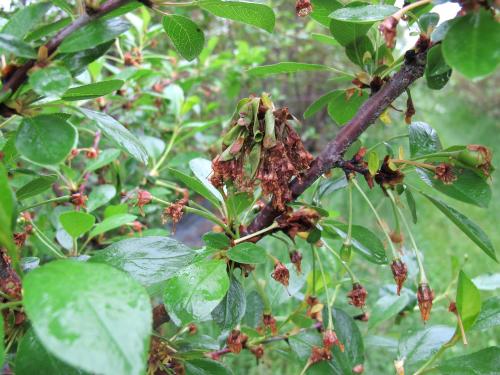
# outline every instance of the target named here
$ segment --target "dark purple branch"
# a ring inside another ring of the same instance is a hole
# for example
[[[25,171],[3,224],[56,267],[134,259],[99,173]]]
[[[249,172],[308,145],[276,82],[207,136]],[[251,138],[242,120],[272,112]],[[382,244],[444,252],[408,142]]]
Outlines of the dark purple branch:
[[[77,30],[83,27],[92,21],[101,17],[126,4],[132,0],[108,0],[91,15],[83,14],[68,26],[64,28],[49,41],[46,45],[49,55],[56,51],[56,50],[64,40],[64,39]],[[34,60],[30,60],[16,70],[8,80],[4,84],[2,88],[3,93],[9,90],[11,90],[13,94],[24,82],[30,69],[35,65],[36,61]],[[11,115],[7,109],[2,105],[1,111],[3,115]]]
[[[294,200],[298,197],[324,173],[337,166],[346,150],[391,104],[397,98],[416,80],[424,75],[426,57],[426,51],[417,54],[408,52],[404,65],[384,86],[363,104],[356,115],[346,126],[342,127],[336,137],[330,142],[313,162],[310,167],[302,178],[293,180],[290,185]],[[282,213],[268,204],[247,228],[247,234],[253,233],[268,226]]]

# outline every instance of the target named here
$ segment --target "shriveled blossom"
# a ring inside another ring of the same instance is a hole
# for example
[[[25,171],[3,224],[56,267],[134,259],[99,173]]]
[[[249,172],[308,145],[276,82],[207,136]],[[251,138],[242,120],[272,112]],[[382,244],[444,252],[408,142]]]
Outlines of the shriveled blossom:
[[[308,296],[306,300],[308,307],[307,312],[306,310],[306,315],[312,319],[318,322],[322,322],[323,320],[322,313],[324,305],[320,302],[318,298],[313,296]]]
[[[332,329],[327,329],[323,334],[323,343],[324,347],[329,349],[335,345],[339,346],[343,352],[343,346],[340,342],[335,332],[336,331],[330,330]]]
[[[323,347],[319,347],[313,346],[309,360],[310,363],[313,364],[323,361],[327,361],[332,359],[333,357],[331,352],[329,348]]]
[[[434,178],[439,180],[443,182],[443,184],[449,185],[453,183],[453,182],[457,180],[457,176],[454,174],[453,167],[451,164],[445,163],[440,163],[437,167],[436,165]]]
[[[489,176],[491,172],[492,166],[491,162],[493,156],[491,150],[487,147],[482,145],[472,144],[467,146],[466,151],[462,151],[459,156],[459,160],[470,166],[475,167],[479,169],[487,176]]]
[[[196,334],[198,329],[197,328],[196,324],[192,323],[191,322],[188,326],[188,332],[190,335],[194,335]]]
[[[375,180],[383,189],[392,188],[402,183],[405,176],[399,169],[393,170],[389,164],[390,156],[386,155],[384,159],[381,167],[375,176]]]
[[[183,374],[184,372],[183,368],[181,363],[176,361],[172,356],[174,353],[166,341],[162,340],[158,337],[152,336],[148,362],[148,373],[155,374],[159,373],[163,368],[167,367],[172,368],[176,368],[175,374]]]
[[[401,259],[394,259],[392,263],[391,264],[391,268],[393,275],[395,281],[397,286],[397,295],[400,295],[400,292],[404,283],[407,278],[408,271],[407,266]]]
[[[289,271],[286,266],[282,263],[276,260],[273,273],[271,274],[272,278],[282,284],[286,287],[288,287],[289,283],[289,278],[290,276]]]
[[[390,16],[380,23],[379,30],[384,37],[386,44],[387,48],[393,49],[395,45],[395,41],[397,33],[397,26],[399,21],[396,17]]]
[[[278,332],[276,324],[276,319],[270,314],[263,314],[263,321],[264,327],[269,328],[270,328],[272,335],[277,335]]]
[[[23,247],[27,238],[27,233],[25,232],[18,232],[20,233],[15,233],[13,234],[14,242],[16,245],[16,246],[20,248]]]
[[[250,347],[250,350],[251,352],[255,357],[258,360],[264,356],[264,347],[262,344],[258,344],[260,345]]]
[[[348,294],[348,298],[350,299],[349,303],[354,306],[360,308],[364,307],[366,300],[368,294],[365,288],[360,284],[356,282],[355,284],[354,282],[352,289]]]
[[[405,113],[405,123],[409,125],[412,121],[412,117],[415,115],[416,111],[411,96],[408,96],[407,101],[407,107]]]
[[[296,3],[295,10],[296,8],[296,15],[300,17],[304,17],[308,15],[313,11],[313,7],[310,0],[297,0]]]
[[[301,268],[302,254],[297,250],[293,250],[295,251],[290,252],[289,256],[292,263],[295,267],[298,273],[301,273],[302,269]]]
[[[309,232],[316,228],[316,224],[320,218],[319,213],[315,210],[311,208],[303,207],[296,211],[290,213],[286,213],[280,216],[277,221],[282,231],[286,233],[290,238],[294,239],[298,232]]]
[[[235,329],[231,331],[227,339],[227,345],[229,349],[232,353],[240,353],[241,351],[245,346],[248,339],[248,336]]]
[[[166,224],[167,218],[171,219],[173,224],[172,227],[172,232],[175,233],[175,229],[176,225],[181,219],[183,215],[184,211],[184,207],[187,205],[189,197],[187,190],[183,190],[183,197],[175,202],[170,204],[169,206],[165,208],[162,217],[162,222]]]
[[[151,193],[145,190],[138,190],[137,193],[137,205],[142,216],[143,215],[144,217],[144,212],[143,207],[148,204],[152,201],[152,197]]]
[[[70,198],[71,203],[78,209],[87,207],[86,206],[86,202],[88,199],[88,197],[84,194],[80,192],[76,192],[78,193],[73,193]]]
[[[300,178],[301,174],[308,168],[313,158],[311,154],[306,151],[300,138],[290,124],[297,120],[288,112],[288,108],[275,109],[268,95],[264,94],[260,98],[254,97],[242,99],[226,133],[223,139],[223,151],[213,159],[212,164],[213,175],[209,179],[215,187],[220,188],[227,183],[235,185],[241,191],[252,191],[256,185],[260,184],[264,196],[271,197],[272,206],[280,211],[284,211],[286,203],[293,199],[289,184],[292,178]]]
[[[417,294],[417,298],[418,304],[421,314],[422,319],[425,323],[430,317],[434,297],[434,293],[431,289],[427,283],[420,283],[418,287]]]

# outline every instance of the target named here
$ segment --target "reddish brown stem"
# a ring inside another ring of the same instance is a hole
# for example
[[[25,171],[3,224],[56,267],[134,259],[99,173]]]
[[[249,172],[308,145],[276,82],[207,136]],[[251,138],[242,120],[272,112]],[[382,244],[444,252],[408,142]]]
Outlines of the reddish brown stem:
[[[412,51],[408,51],[406,56],[405,63],[399,71],[376,93],[363,104],[356,115],[346,126],[342,127],[335,138],[330,142],[313,162],[302,178],[293,180],[290,185],[294,200],[298,197],[324,173],[337,166],[346,150],[392,103],[398,97],[416,80],[422,76],[424,72],[426,59],[426,51],[416,54]],[[246,234],[253,233],[272,224],[275,218],[282,213],[268,204],[247,228]]]

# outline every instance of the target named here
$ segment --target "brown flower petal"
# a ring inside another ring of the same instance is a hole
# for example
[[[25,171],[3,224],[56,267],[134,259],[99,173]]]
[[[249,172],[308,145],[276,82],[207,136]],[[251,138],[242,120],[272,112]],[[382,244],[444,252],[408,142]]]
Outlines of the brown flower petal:
[[[424,322],[428,320],[430,317],[434,296],[434,292],[430,289],[429,285],[425,283],[421,283],[418,287],[417,294],[417,298],[418,304],[421,314],[421,316]]]
[[[354,306],[360,308],[361,308],[365,305],[366,299],[368,294],[366,290],[362,285],[358,283],[354,283],[353,286],[352,290],[348,293],[348,298],[350,299],[349,303]]]
[[[406,264],[400,259],[395,259],[391,264],[391,268],[393,275],[395,282],[396,280],[397,288],[397,295],[400,295],[400,292],[405,281],[407,277],[408,272]]]

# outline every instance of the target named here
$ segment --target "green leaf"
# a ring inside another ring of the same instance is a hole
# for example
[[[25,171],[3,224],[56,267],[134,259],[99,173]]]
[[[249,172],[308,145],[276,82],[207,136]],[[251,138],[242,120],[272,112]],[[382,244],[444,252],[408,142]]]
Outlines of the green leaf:
[[[416,203],[412,193],[411,190],[407,189],[405,189],[405,194],[408,206],[410,210],[412,217],[413,223],[416,224],[418,219],[417,216]]]
[[[452,71],[448,64],[446,63],[442,54],[442,45],[438,44],[430,49],[427,54],[427,62],[425,72],[425,76],[427,83],[428,87],[435,90],[439,90],[443,88],[448,82],[451,75]]]
[[[226,262],[218,260],[210,260],[208,261],[201,261],[184,268],[175,276],[166,281],[163,298],[167,311],[174,322],[178,325],[184,325],[193,321],[201,321],[207,318],[214,308],[217,306],[227,293],[229,286],[229,279],[226,270]]]
[[[81,72],[86,69],[88,65],[103,55],[110,49],[111,45],[113,45],[113,41],[109,41],[100,45],[75,53],[66,54],[61,57],[61,60],[68,69],[75,75],[79,74]]]
[[[205,233],[202,237],[203,241],[206,245],[208,247],[216,249],[224,249],[230,246],[230,241],[228,237],[224,234],[223,233],[219,233],[209,232],[210,233]]]
[[[217,16],[243,23],[251,25],[269,32],[273,31],[275,23],[275,16],[272,8],[266,5],[243,1],[232,1],[210,0],[201,0],[197,3],[200,7]]]
[[[463,375],[480,374],[484,375],[491,374],[497,374],[500,367],[500,347],[496,346],[492,347],[486,348],[474,353],[448,359],[440,363],[436,368],[442,375]]]
[[[175,275],[179,270],[191,263],[194,258],[195,253],[192,249],[177,241],[169,237],[165,237],[149,236],[151,237],[133,238],[127,239],[114,243],[105,249],[98,252],[89,260],[93,262],[105,263],[128,273],[136,280],[151,291],[156,292],[164,281]]]
[[[112,185],[105,184],[94,187],[89,195],[89,198],[87,202],[87,212],[91,212],[102,206],[110,201],[116,194],[116,188]]]
[[[244,288],[234,276],[230,278],[230,285],[227,294],[217,307],[212,311],[211,315],[214,321],[219,325],[222,330],[230,330],[236,327],[241,321],[245,314],[246,308],[246,297]]]
[[[114,149],[108,149],[101,151],[98,156],[97,159],[91,160],[89,164],[87,165],[85,170],[88,172],[91,172],[101,168],[111,163],[117,159],[120,155],[120,150]]]
[[[328,17],[333,11],[338,9],[343,6],[336,0],[312,0],[311,2],[313,7],[313,11],[310,15],[310,17],[322,25],[328,28],[332,19]]]
[[[181,181],[186,186],[205,198],[210,202],[216,207],[220,207],[220,200],[213,194],[212,190],[208,188],[201,182],[195,178],[191,177],[192,176],[187,175],[180,171],[169,167],[169,172],[177,179]]]
[[[422,122],[413,122],[409,127],[409,141],[410,151],[411,157],[421,156],[438,152],[442,149],[441,143],[438,135],[434,129],[427,124]]]
[[[414,373],[420,363],[421,364],[439,350],[441,346],[449,341],[455,332],[454,328],[448,326],[438,325],[431,326],[416,331],[410,330],[401,339],[399,343],[398,354],[398,358],[405,358],[404,367],[405,365],[405,373]]]
[[[99,129],[101,130],[106,137],[124,151],[136,159],[144,164],[147,164],[149,156],[144,146],[136,136],[135,136],[121,124],[112,117],[106,114],[83,108],[78,109],[88,118],[94,121]]]
[[[26,35],[24,39],[27,43],[28,42],[36,41],[55,32],[60,30],[70,24],[72,20],[70,17],[62,18],[54,22],[48,23],[38,27]]]
[[[4,166],[4,165],[0,160],[0,245],[7,247],[9,254],[13,259],[15,264],[18,261],[17,250],[14,245],[12,232],[14,220],[14,216],[16,205],[13,194],[9,186],[7,171]]]
[[[368,168],[371,175],[374,176],[377,172],[379,168],[379,163],[380,165],[378,154],[375,152],[373,151],[369,153],[368,158]]]
[[[322,109],[327,106],[329,102],[337,96],[339,90],[333,90],[323,95],[310,104],[304,113],[304,118],[306,119],[312,116]]]
[[[25,117],[22,122],[18,130],[15,143],[17,149],[23,157],[32,162],[43,165],[55,165],[64,161],[71,151],[77,144],[78,134],[75,128],[68,122],[60,116],[56,115],[41,115],[30,118]]]
[[[123,272],[103,264],[86,263],[69,260],[61,260],[46,264],[28,273],[23,280],[24,297],[23,304],[36,334],[47,351],[70,365],[76,366],[88,372],[110,375],[122,374],[137,375],[145,373],[152,322],[152,316],[149,296],[139,284]]]
[[[29,75],[29,82],[34,91],[38,94],[44,96],[59,96],[66,92],[71,84],[71,80],[72,78],[70,73],[65,67],[57,67],[49,67],[37,70]]]
[[[492,291],[500,288],[500,273],[496,273],[494,274],[487,274],[481,275],[476,277],[472,280],[476,286],[479,290],[488,291]]]
[[[74,239],[78,238],[83,234],[87,232],[91,229],[95,222],[95,217],[92,215],[87,213],[76,211],[69,211],[63,213],[59,216],[59,220],[62,226],[67,233]]]
[[[373,22],[367,23],[359,23],[347,22],[334,19],[331,19],[330,26],[330,31],[335,39],[343,46],[347,46],[359,38],[366,35],[368,31],[372,26]],[[344,7],[343,8],[343,4],[337,1],[332,1],[331,3],[335,9],[333,10],[347,9],[359,7],[364,7],[366,3],[358,1],[351,2]]]
[[[460,201],[475,205],[481,207],[488,207],[491,200],[492,194],[491,187],[487,181],[481,176],[469,169],[461,168],[455,168],[454,172],[457,179],[451,184],[444,184],[440,179],[435,179],[432,172],[417,168],[417,174],[427,185],[432,187],[440,192]]]
[[[400,9],[391,5],[368,5],[364,6],[347,7],[335,10],[328,17],[336,20],[349,22],[354,23],[371,23],[382,20],[398,11]]]
[[[244,264],[263,264],[267,262],[267,255],[266,250],[262,247],[253,243],[249,242],[243,242],[231,248],[227,253],[228,258],[236,262]]]
[[[409,297],[406,293],[402,293],[400,296],[396,295],[387,295],[379,299],[373,307],[370,317],[368,325],[370,329],[387,320],[391,318],[403,310],[407,306],[410,301]]]
[[[230,213],[231,217],[237,217],[248,209],[252,203],[254,199],[252,194],[244,192],[239,192],[230,195],[227,199],[226,205]]]
[[[70,366],[53,355],[44,348],[40,341],[36,336],[33,329],[29,329],[25,334],[21,340],[18,347],[15,360],[15,371],[16,375],[31,375],[35,374],[40,375],[83,375],[88,374],[81,370]]]
[[[216,197],[219,202],[225,202],[221,194],[212,184],[209,179],[209,177],[212,173],[212,165],[210,161],[206,159],[200,158],[196,158],[189,161],[189,166],[191,170],[195,176],[204,186],[206,188],[210,191],[212,195]]]
[[[335,122],[340,125],[344,125],[352,119],[356,114],[363,103],[368,99],[368,95],[363,92],[361,96],[356,93],[348,99],[344,90],[336,90],[337,92],[335,96],[331,99],[328,105],[328,113]]]
[[[42,193],[51,187],[53,183],[59,178],[55,175],[47,175],[45,176],[41,176],[30,181],[17,190],[16,194],[17,200],[23,200],[37,195]]]
[[[52,5],[48,2],[40,2],[42,3],[28,5],[21,8],[13,15],[9,19],[9,20],[2,29],[2,33],[13,35],[20,39],[23,39],[25,35],[37,25],[43,18],[48,10]]]
[[[480,312],[481,308],[481,299],[479,291],[474,284],[463,271],[460,271],[458,279],[456,302],[457,311],[461,318],[464,330],[466,331],[472,327]]]
[[[122,87],[125,81],[119,80],[107,80],[99,82],[81,86],[71,88],[64,93],[61,99],[68,101],[75,101],[82,100],[91,99],[103,96],[111,93],[116,91]]]
[[[338,46],[339,44],[339,42],[335,39],[334,38],[327,35],[315,33],[312,33],[311,36],[312,39],[316,41],[327,45],[334,46]]]
[[[247,294],[246,301],[246,308],[245,315],[243,320],[243,324],[253,328],[257,328],[262,322],[262,318],[264,307],[264,303],[261,297],[258,292],[254,290]]]
[[[16,56],[31,59],[37,59],[37,53],[33,47],[26,43],[21,40],[16,36],[8,34],[0,34],[0,50],[6,52],[11,53]]]
[[[352,225],[352,245],[357,252],[369,261],[376,264],[387,264],[387,259],[384,247],[379,238],[372,232],[368,229],[364,227],[356,225]],[[338,235],[344,240],[347,236],[348,226],[338,222],[327,220],[323,226],[325,230]]]
[[[280,63],[268,65],[259,66],[249,69],[248,73],[253,76],[266,76],[278,74],[293,73],[301,72],[306,71],[330,71],[334,69],[325,65],[317,64],[313,64],[294,62],[280,62]]]
[[[130,28],[129,22],[119,18],[116,18],[107,20],[97,19],[67,36],[58,48],[58,52],[63,53],[71,53],[89,49],[114,39],[126,31]]]
[[[178,15],[168,15],[163,18],[163,27],[180,55],[189,61],[193,60],[200,54],[203,49],[205,39],[204,34],[200,27],[190,19],[186,17]]]
[[[186,371],[186,374],[191,375],[231,375],[234,373],[222,363],[208,359],[192,359],[184,362]]]
[[[489,330],[500,325],[500,296],[494,296],[484,301],[481,307],[481,311],[475,322],[474,326],[472,328],[480,331]]]
[[[500,61],[500,51],[498,47],[500,40],[500,25],[489,11],[482,9],[458,18],[453,23],[447,32],[443,42],[443,54],[446,61],[451,67],[470,79],[475,78],[483,77],[493,72],[496,68]]]
[[[459,212],[442,201],[434,198],[426,194],[423,195],[427,198],[461,230],[466,235],[490,257],[496,261],[498,261],[496,256],[495,249],[489,238],[480,227],[464,215]]]
[[[106,232],[113,230],[122,226],[126,224],[132,223],[137,217],[137,216],[129,214],[121,214],[117,215],[114,215],[110,217],[105,219],[94,227],[89,234],[89,237],[94,237]]]
[[[375,57],[375,50],[373,44],[369,38],[365,34],[345,46],[345,52],[348,58],[354,63],[360,67],[363,68],[373,62],[373,60]]]

